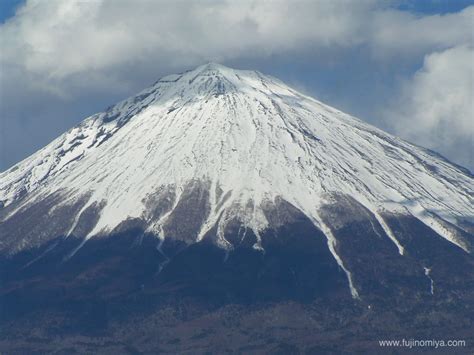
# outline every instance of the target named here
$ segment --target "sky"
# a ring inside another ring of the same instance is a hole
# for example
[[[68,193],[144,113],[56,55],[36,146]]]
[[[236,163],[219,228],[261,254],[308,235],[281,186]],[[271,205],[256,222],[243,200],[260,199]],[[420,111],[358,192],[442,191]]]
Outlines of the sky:
[[[85,118],[149,86],[162,76],[190,69],[211,61],[239,69],[254,69],[279,78],[294,88],[411,142],[437,151],[452,161],[474,171],[474,0],[354,0],[276,1],[173,0],[0,0],[0,172],[30,155]]]

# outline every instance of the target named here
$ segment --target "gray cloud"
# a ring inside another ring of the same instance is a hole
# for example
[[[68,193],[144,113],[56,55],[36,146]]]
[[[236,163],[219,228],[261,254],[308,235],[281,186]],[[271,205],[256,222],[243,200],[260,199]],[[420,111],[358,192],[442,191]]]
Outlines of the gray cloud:
[[[391,10],[379,12],[374,18],[372,36],[372,42],[375,56],[376,54],[386,60],[392,58],[396,60],[402,56],[406,56],[411,57],[419,55],[423,56],[427,53],[449,48],[454,46],[472,43],[473,39],[472,26],[474,18],[474,6],[470,6],[457,13],[441,15],[421,16],[405,12]]]
[[[412,140],[440,150],[456,161],[473,166],[472,160],[455,152],[466,151],[466,139],[457,140],[466,130],[453,128],[443,144],[432,132],[449,118],[428,119],[415,109],[417,102],[429,102],[429,78],[440,77],[439,72],[457,72],[455,66],[460,67],[452,58],[462,56],[462,49],[472,44],[473,5],[460,12],[446,15],[420,16],[390,8],[391,2],[330,0],[322,1],[159,1],[98,0],[94,1],[30,0],[10,19],[0,27],[1,103],[2,135],[8,135],[0,144],[0,170],[36,149],[82,118],[148,85],[161,75],[186,69],[211,60],[238,67],[254,68],[282,78],[335,105]],[[459,120],[472,114],[472,109],[461,100],[447,101],[443,118],[455,113],[450,120]],[[440,86],[438,95],[448,95],[451,90],[464,90],[472,95],[472,88],[453,80],[450,85]],[[425,128],[409,131],[387,119],[398,120],[409,115],[411,124]],[[442,54],[452,56],[439,69]]]

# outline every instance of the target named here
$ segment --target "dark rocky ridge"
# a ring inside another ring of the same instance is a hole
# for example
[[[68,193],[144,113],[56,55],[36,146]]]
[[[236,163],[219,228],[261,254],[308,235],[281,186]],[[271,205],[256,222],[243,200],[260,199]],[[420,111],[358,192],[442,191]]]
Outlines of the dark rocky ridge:
[[[23,229],[16,229],[8,221],[0,226],[0,233],[7,246],[1,256],[1,326],[0,349],[12,354],[35,350],[72,352],[131,353],[160,351],[171,353],[179,352],[234,351],[238,353],[311,353],[364,351],[378,353],[377,338],[426,336],[444,338],[468,337],[474,318],[474,257],[439,236],[415,218],[405,215],[385,214],[384,218],[407,251],[402,257],[371,213],[348,196],[334,196],[333,203],[321,209],[321,215],[337,239],[337,250],[351,274],[361,299],[352,299],[345,274],[338,266],[327,245],[327,239],[302,212],[281,198],[263,207],[270,227],[260,235],[264,252],[253,249],[258,238],[236,218],[226,225],[224,236],[234,247],[229,253],[216,246],[216,229],[211,229],[198,244],[195,238],[206,213],[207,186],[193,183],[177,203],[171,189],[164,189],[149,199],[150,216],[160,217],[177,204],[167,228],[170,234],[178,238],[167,238],[158,250],[159,238],[145,231],[148,222],[146,218],[126,220],[109,235],[93,238],[77,250],[85,234],[94,225],[101,206],[92,207],[82,217],[70,237],[60,235],[69,229],[55,220],[64,222],[71,219],[84,202],[56,212],[46,224],[44,214],[55,201],[43,201],[32,210],[23,212]],[[37,239],[34,230],[25,236],[36,241],[27,249],[15,254],[8,246],[25,231],[36,225],[40,227],[50,226],[49,237]],[[431,281],[424,271],[424,267],[430,268],[435,291],[431,294]],[[227,343],[228,332],[240,339],[238,343]],[[48,342],[52,337],[63,341]]]

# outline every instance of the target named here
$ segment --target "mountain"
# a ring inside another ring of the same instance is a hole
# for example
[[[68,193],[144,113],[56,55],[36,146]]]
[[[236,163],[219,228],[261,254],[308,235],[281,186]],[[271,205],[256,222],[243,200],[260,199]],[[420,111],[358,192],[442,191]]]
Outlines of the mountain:
[[[181,74],[166,76],[144,91],[88,118],[28,158],[0,174],[0,236],[1,290],[4,318],[15,325],[9,334],[25,334],[24,314],[34,314],[46,325],[65,307],[89,315],[83,321],[62,314],[62,325],[74,319],[71,332],[82,332],[85,326],[108,334],[125,317],[144,317],[178,300],[207,309],[198,317],[206,317],[232,305],[277,305],[317,303],[316,310],[332,309],[349,324],[341,336],[347,337],[353,324],[366,322],[376,329],[375,324],[395,316],[397,327],[419,328],[399,315],[420,307],[434,310],[425,322],[446,322],[449,330],[473,321],[474,279],[474,227],[474,179],[469,171],[455,165],[435,153],[402,140],[294,90],[278,80],[255,71],[236,70],[212,63]],[[205,335],[186,342],[166,343],[164,352],[185,351],[185,346],[201,341],[203,349],[223,351],[222,344],[210,345]],[[13,351],[19,344],[3,339],[0,344]],[[331,317],[315,328],[327,329]],[[299,340],[296,349],[312,340]],[[352,350],[353,339],[343,345]],[[136,346],[146,350],[145,341]],[[272,343],[262,350],[271,351]]]

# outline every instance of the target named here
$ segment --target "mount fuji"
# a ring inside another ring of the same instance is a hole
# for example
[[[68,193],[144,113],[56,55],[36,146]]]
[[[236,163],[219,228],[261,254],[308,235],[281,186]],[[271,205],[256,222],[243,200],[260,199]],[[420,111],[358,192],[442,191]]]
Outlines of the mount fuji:
[[[436,153],[407,142],[290,88],[279,80],[255,71],[237,70],[210,63],[187,72],[166,76],[140,93],[86,119],[42,149],[0,174],[0,249],[2,313],[8,323],[10,338],[0,339],[6,349],[17,350],[12,334],[31,334],[24,317],[36,317],[46,328],[56,321],[69,325],[70,332],[99,331],[114,339],[108,351],[114,351],[119,330],[128,329],[124,319],[142,317],[138,328],[150,330],[151,320],[171,327],[160,310],[182,299],[200,309],[198,317],[171,322],[177,334],[185,334],[184,323],[212,315],[215,339],[224,339],[218,324],[237,307],[263,305],[264,309],[285,313],[311,314],[294,309],[310,303],[322,322],[316,325],[305,319],[306,329],[330,330],[336,316],[344,319],[339,350],[372,349],[369,340],[354,347],[354,324],[366,324],[376,336],[390,319],[397,335],[409,328],[420,331],[418,314],[425,314],[425,330],[433,331],[441,321],[447,330],[472,329],[474,298],[474,177],[468,170],[453,164]],[[186,341],[159,340],[163,352],[202,350],[225,351],[226,341],[210,343],[205,335]],[[255,352],[290,346],[307,350],[311,340],[292,329],[286,343],[261,345]],[[133,336],[134,348],[147,352],[158,345]],[[237,312],[244,321],[263,313],[245,308]],[[57,315],[64,307],[78,309],[76,316]],[[243,335],[238,344],[255,342],[255,338]],[[75,350],[88,351],[80,343],[74,343]],[[335,313],[322,315],[325,308]],[[407,321],[409,313],[418,315]]]

